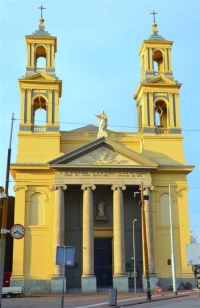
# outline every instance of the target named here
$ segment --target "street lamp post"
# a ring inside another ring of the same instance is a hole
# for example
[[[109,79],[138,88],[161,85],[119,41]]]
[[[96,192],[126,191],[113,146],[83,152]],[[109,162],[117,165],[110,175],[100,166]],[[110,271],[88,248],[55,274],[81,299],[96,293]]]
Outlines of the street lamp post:
[[[149,270],[148,252],[147,244],[146,227],[145,215],[144,204],[144,200],[148,200],[148,195],[144,195],[143,192],[143,181],[140,186],[141,194],[141,206],[142,224],[143,242],[144,252],[145,270],[146,274],[147,288],[147,300],[151,300],[150,279]]]
[[[137,293],[136,282],[136,263],[135,248],[135,235],[134,228],[134,224],[137,220],[138,219],[134,219],[133,222],[133,255],[134,261],[133,259],[134,263],[134,269],[133,267],[134,272],[134,292]]]
[[[0,223],[1,230],[0,231],[1,232],[0,235],[0,308],[2,307],[2,290],[3,284],[4,264],[5,260],[6,240],[6,232],[5,232],[7,225],[8,202],[9,182],[10,163],[11,155],[11,147],[12,135],[14,118],[14,114],[12,114],[11,125],[10,139],[8,152],[7,159],[6,179],[5,184],[5,198],[3,198],[3,205],[2,216],[2,220]]]
[[[144,270],[145,270],[147,285],[147,300],[151,300],[151,296],[150,281],[149,269],[148,252],[147,243],[146,228],[145,213],[145,209],[144,200],[149,200],[149,196],[143,194],[143,182],[141,182],[140,188],[140,192],[134,192],[134,196],[135,198],[138,194],[140,196],[141,206],[141,210],[142,226],[143,244],[144,261],[145,265]]]

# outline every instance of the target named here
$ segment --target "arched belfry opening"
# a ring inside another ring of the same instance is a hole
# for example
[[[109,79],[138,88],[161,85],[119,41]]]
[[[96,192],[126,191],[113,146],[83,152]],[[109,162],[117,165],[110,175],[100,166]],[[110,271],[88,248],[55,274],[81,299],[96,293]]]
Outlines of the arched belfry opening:
[[[156,100],[155,107],[155,126],[166,128],[167,128],[167,105],[165,101],[160,99],[157,102]]]
[[[43,96],[39,95],[34,99],[33,104],[33,124],[36,125],[40,126],[44,126],[46,125],[46,121],[47,115],[46,116],[47,110],[47,102],[45,98]]]
[[[46,50],[44,46],[42,45],[38,45],[36,48],[35,52],[36,56],[36,71],[40,71],[42,69],[46,68],[47,64],[47,59]]]
[[[163,55],[161,51],[157,49],[155,51],[154,49],[153,56],[153,61],[154,69],[153,67],[155,74],[156,72],[159,76],[160,73],[164,71],[163,64]]]

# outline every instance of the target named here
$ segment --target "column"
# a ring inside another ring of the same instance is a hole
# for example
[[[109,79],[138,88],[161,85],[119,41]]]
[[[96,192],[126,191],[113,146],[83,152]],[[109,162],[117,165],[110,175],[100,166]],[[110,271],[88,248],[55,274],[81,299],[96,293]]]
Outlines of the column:
[[[52,98],[53,90],[50,89],[48,92],[48,102],[46,102],[48,107],[47,117],[46,124],[48,125],[52,125],[52,105],[53,101],[52,103],[53,97]]]
[[[145,68],[146,72],[149,71],[148,60],[148,48],[146,48],[145,51]]]
[[[25,122],[25,113],[24,115],[25,107],[25,93],[26,89],[25,88],[21,88],[21,116],[20,125],[23,125]]]
[[[58,109],[59,103],[59,91],[60,90],[56,89],[54,91],[54,123],[57,127],[59,125],[59,121],[58,117],[59,113],[59,107]]]
[[[30,49],[31,51],[30,44],[31,43],[28,43],[27,46],[27,67],[30,67],[31,65],[31,52]]]
[[[113,225],[114,247],[114,266],[113,285],[117,288],[118,292],[128,292],[128,277],[126,273],[125,272],[125,248],[124,225],[124,217],[123,198],[123,194],[122,190],[126,190],[125,186],[112,185],[113,195]]]
[[[169,103],[167,107],[167,126],[168,128],[173,127],[174,127],[174,110],[173,105],[172,94],[170,91],[168,94],[169,99]]]
[[[12,275],[11,279],[10,286],[15,286],[24,285],[24,281],[26,280],[27,282],[28,278],[29,277],[25,277],[25,273],[27,265],[27,255],[26,250],[25,239],[28,240],[28,237],[29,233],[27,233],[27,228],[26,230],[25,237],[19,240],[13,240],[13,262]],[[28,226],[28,221],[26,221],[26,193],[29,187],[25,186],[16,185],[14,186],[15,196],[15,208],[14,223],[18,223],[22,224],[25,228]]]
[[[96,278],[94,274],[94,226],[93,203],[93,195],[92,190],[95,190],[96,187],[93,185],[82,185],[81,189],[83,190],[83,223],[82,228],[83,240],[82,244],[83,250],[83,271],[81,279],[82,291],[82,293],[96,293]]]
[[[153,96],[153,92],[149,92],[149,112],[150,122],[150,126],[153,127],[154,131],[155,131],[154,127],[155,125],[154,120],[155,114],[154,107]]]
[[[35,62],[35,55],[34,44],[32,43],[30,47],[31,49],[30,48],[31,52],[31,64],[30,62],[31,67],[35,67],[36,63]]]
[[[169,64],[169,71],[172,72],[172,61],[171,52],[171,48],[168,49],[168,54],[169,60],[168,58]]]
[[[27,97],[27,123],[30,127],[31,123],[31,102],[32,98],[31,97],[32,91],[31,89],[27,89],[27,94],[28,92]]]
[[[51,55],[50,50],[50,46],[48,43],[47,47],[46,60],[46,65],[48,69],[50,66],[50,57]]]
[[[150,70],[153,71],[153,62],[152,58],[153,60],[152,48],[149,48],[149,54],[150,66]]]
[[[50,46],[52,46],[51,51],[51,68],[54,68],[55,64],[54,62],[55,52],[55,48],[53,44]]]
[[[153,230],[152,211],[152,207],[151,198],[150,188],[147,188],[147,186],[144,190],[144,195],[148,195],[149,196],[149,200],[144,200],[145,221],[146,225],[146,236],[147,246],[148,256],[149,270],[150,282],[151,290],[154,290],[155,288],[156,279],[155,272],[154,253],[153,234]],[[153,189],[153,185],[152,187],[151,189]]]
[[[164,50],[164,72],[166,72],[167,71],[168,73],[168,57],[167,56],[168,52],[166,47]]]
[[[178,128],[182,127],[180,125],[180,116],[179,101],[179,93],[177,93],[179,92],[175,93],[175,104],[176,112],[175,110],[176,114],[176,127]]]
[[[143,99],[142,110],[143,108],[142,113],[142,127],[143,129],[147,127],[148,126],[148,122],[147,107],[147,93],[149,92],[143,91]]]
[[[54,214],[54,219],[53,240],[53,251],[54,255],[53,266],[53,275],[51,288],[51,292],[54,293],[61,292],[62,290],[62,280],[63,282],[62,273],[62,266],[56,265],[56,252],[57,246],[64,246],[64,231],[65,233],[64,224],[64,192],[67,188],[66,184],[63,186],[54,186],[53,189],[55,189],[55,193]]]

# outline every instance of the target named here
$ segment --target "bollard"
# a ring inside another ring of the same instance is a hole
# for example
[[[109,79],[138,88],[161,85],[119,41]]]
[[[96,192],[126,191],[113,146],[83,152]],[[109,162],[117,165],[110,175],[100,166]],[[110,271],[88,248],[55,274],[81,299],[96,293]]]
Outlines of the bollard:
[[[115,287],[111,287],[109,290],[109,306],[116,306],[117,304],[117,288]]]

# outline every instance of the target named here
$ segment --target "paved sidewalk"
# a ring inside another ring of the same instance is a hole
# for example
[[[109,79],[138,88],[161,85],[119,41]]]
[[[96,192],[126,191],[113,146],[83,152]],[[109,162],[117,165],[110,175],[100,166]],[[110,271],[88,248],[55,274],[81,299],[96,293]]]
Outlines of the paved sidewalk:
[[[193,308],[200,307],[199,295],[197,291],[192,290],[188,291],[182,291],[176,296],[170,292],[164,292],[164,297],[158,294],[152,293],[152,300],[148,301],[145,293],[130,293],[117,294],[117,306],[109,306],[109,293],[85,294],[65,294],[64,299],[64,307],[89,308],[96,308],[100,307],[104,308],[113,307],[135,307],[133,308],[139,307],[143,308],[150,307],[158,307],[173,308],[182,307]],[[2,308],[61,308],[61,295],[57,294],[43,294],[39,295],[32,295],[31,297],[21,298],[2,298]]]

